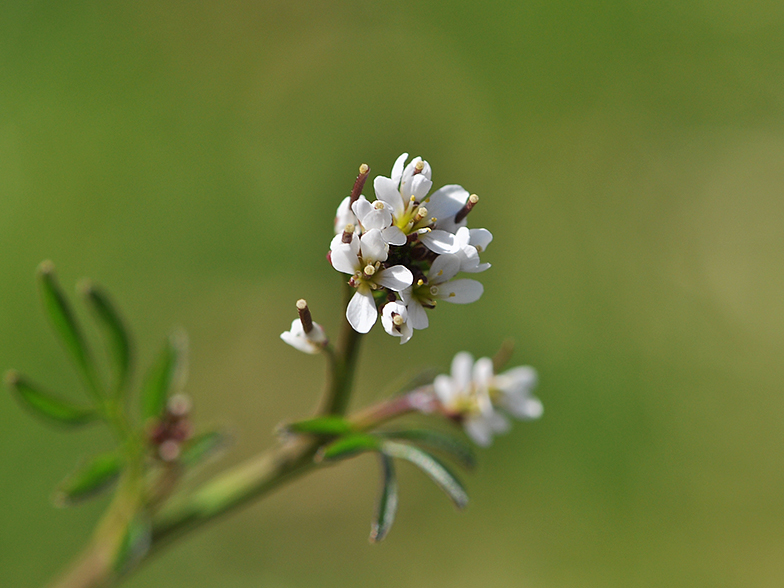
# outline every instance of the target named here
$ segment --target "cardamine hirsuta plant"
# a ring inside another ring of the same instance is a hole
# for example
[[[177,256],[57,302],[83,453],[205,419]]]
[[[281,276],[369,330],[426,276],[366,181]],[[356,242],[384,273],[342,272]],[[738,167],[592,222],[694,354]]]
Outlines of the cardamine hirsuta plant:
[[[52,586],[82,588],[113,585],[161,548],[212,520],[259,499],[298,476],[367,452],[376,455],[380,466],[380,493],[369,540],[378,543],[389,533],[398,505],[396,463],[404,459],[421,469],[460,509],[468,503],[466,490],[445,459],[470,469],[476,460],[471,446],[457,434],[445,434],[440,427],[406,425],[405,415],[425,414],[424,423],[441,419],[462,428],[469,439],[482,447],[490,444],[494,435],[508,431],[508,415],[527,421],[542,415],[542,404],[531,394],[537,375],[531,367],[517,367],[498,374],[510,353],[507,345],[494,358],[477,359],[463,350],[454,356],[449,374],[417,377],[398,394],[356,411],[348,411],[360,342],[380,318],[384,330],[404,344],[428,324],[440,301],[467,305],[483,295],[483,285],[475,279],[455,277],[459,274],[480,274],[491,267],[479,259],[493,239],[488,229],[467,229],[467,218],[480,199],[458,185],[447,185],[432,193],[431,166],[419,157],[406,164],[408,153],[395,161],[390,177],[375,177],[373,202],[362,195],[370,168],[363,163],[350,194],[338,206],[327,260],[340,275],[345,295],[345,321],[334,340],[313,318],[305,299],[296,300],[297,316],[280,338],[300,352],[323,355],[327,365],[326,384],[317,410],[313,417],[280,425],[275,445],[243,463],[230,467],[195,487],[182,482],[211,456],[219,455],[228,441],[222,431],[202,430],[191,418],[191,402],[185,392],[187,340],[182,332],[171,335],[134,390],[135,352],[123,318],[105,291],[88,281],[78,288],[102,334],[108,362],[99,362],[57,281],[51,262],[42,262],[37,273],[46,314],[80,376],[86,395],[80,402],[52,392],[20,373],[9,371],[5,380],[19,402],[38,417],[72,428],[99,422],[110,428],[117,443],[115,450],[89,457],[58,486],[53,497],[58,506],[69,506],[113,488],[115,495],[84,551]]]

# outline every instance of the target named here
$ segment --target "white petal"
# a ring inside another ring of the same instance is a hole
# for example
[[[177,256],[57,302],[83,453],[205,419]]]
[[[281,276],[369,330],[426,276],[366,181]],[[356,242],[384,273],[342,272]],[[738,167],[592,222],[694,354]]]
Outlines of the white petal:
[[[283,341],[302,352],[310,354],[316,354],[320,352],[320,349],[306,338],[293,335],[290,331],[282,332],[280,336]]]
[[[382,230],[382,236],[385,242],[391,245],[401,246],[406,244],[407,239],[405,233],[396,226],[392,225]]]
[[[342,233],[346,225],[351,224],[357,225],[357,218],[351,210],[349,206],[350,197],[346,196],[340,204],[336,212],[334,223],[334,232],[338,234]]]
[[[386,261],[388,255],[389,245],[386,243],[381,235],[381,231],[377,229],[372,229],[363,234],[360,240],[360,251],[363,261],[369,265],[377,261]]]
[[[505,392],[514,393],[527,392],[536,386],[538,378],[536,370],[529,366],[520,366],[508,370],[496,378],[496,386]]]
[[[468,273],[479,273],[485,271],[491,267],[492,267],[490,263],[480,263],[475,266],[467,267],[461,267],[461,271]]]
[[[453,253],[457,252],[459,250],[456,244],[454,235],[444,230],[433,230],[418,237],[430,250],[438,254]]]
[[[413,328],[407,321],[401,328],[401,338],[400,345],[404,344],[410,340],[413,334]]]
[[[352,206],[352,209],[357,218],[362,221],[363,217],[370,213],[373,209],[373,205],[362,195],[357,199]]]
[[[475,229],[470,229],[470,236],[469,243],[476,248],[480,253],[485,251],[490,243],[493,239],[492,233],[486,229],[482,228]]]
[[[530,420],[539,418],[543,413],[543,404],[537,399],[532,397],[522,396],[507,396],[502,397],[500,402],[501,406],[513,416],[519,419]]]
[[[354,329],[360,333],[367,333],[376,322],[378,314],[370,288],[364,285],[359,287],[349,303],[346,312],[346,318]]]
[[[477,360],[473,367],[473,373],[472,378],[474,383],[477,387],[486,388],[490,383],[493,377],[493,363],[490,358],[484,357]]]
[[[461,264],[458,256],[451,254],[445,254],[437,257],[434,261],[428,273],[428,285],[438,285],[448,281],[457,274],[460,269]]]
[[[434,389],[441,403],[448,409],[457,396],[457,388],[454,384],[453,379],[446,375],[439,375],[434,379],[433,386],[434,384]]]
[[[341,244],[332,248],[330,255],[330,260],[334,268],[339,271],[348,274],[353,274],[360,269],[359,266],[359,261],[357,256],[350,244]]]
[[[430,196],[427,206],[429,215],[437,218],[436,226],[439,226],[439,220],[453,218],[465,204],[470,194],[462,186],[456,185],[447,185],[439,189]]]
[[[453,303],[465,304],[474,302],[480,298],[483,293],[483,286],[480,282],[470,279],[457,279],[438,286],[438,293],[434,297]]]
[[[410,188],[410,194],[414,196],[417,201],[421,202],[432,187],[432,181],[420,173],[413,177]]]
[[[363,217],[361,219],[362,226],[367,230],[376,229],[383,230],[389,227],[392,222],[392,218],[391,207],[390,207],[384,203],[384,208],[376,208],[375,206]]]
[[[406,161],[408,157],[408,153],[404,153],[398,157],[393,166],[390,178],[395,182],[396,187],[397,185],[398,187],[402,176]]]
[[[377,176],[374,181],[374,187],[377,199],[381,200],[388,204],[392,207],[392,213],[397,218],[403,215],[405,208],[405,204],[398,189],[397,184],[394,180],[381,176]]]
[[[490,425],[483,417],[465,419],[464,430],[473,441],[478,445],[484,447],[491,445],[492,441],[492,433]]]
[[[511,426],[509,422],[503,415],[495,411],[487,416],[487,420],[490,427],[495,434],[499,434],[508,432],[510,430]]]
[[[459,389],[464,390],[468,389],[472,381],[473,356],[467,352],[459,352],[453,359],[451,366],[451,375],[456,384]]]
[[[374,282],[391,290],[398,292],[410,286],[413,281],[413,276],[409,269],[401,265],[396,265],[382,270],[375,274],[374,278]]]
[[[408,311],[409,315],[408,322],[413,328],[419,330],[427,328],[429,325],[429,320],[426,311],[419,301],[415,299],[411,299],[407,304]]]

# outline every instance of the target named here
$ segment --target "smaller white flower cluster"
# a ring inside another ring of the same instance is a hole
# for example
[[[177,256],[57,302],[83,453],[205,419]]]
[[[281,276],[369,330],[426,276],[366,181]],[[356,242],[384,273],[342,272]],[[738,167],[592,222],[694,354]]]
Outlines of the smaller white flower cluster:
[[[533,368],[526,366],[517,367],[495,376],[493,372],[493,361],[489,358],[482,358],[474,362],[472,355],[462,351],[453,358],[450,375],[438,375],[434,381],[435,393],[446,415],[461,423],[469,436],[477,445],[486,446],[491,444],[493,435],[507,432],[510,427],[509,421],[499,409],[521,420],[539,419],[543,412],[542,403],[530,393],[537,383],[537,374]]]
[[[363,164],[351,195],[345,198],[338,208],[335,221],[335,235],[330,246],[330,261],[335,269],[351,276],[348,284],[357,289],[346,310],[347,320],[357,332],[368,333],[377,320],[380,305],[384,329],[391,335],[401,337],[401,344],[410,340],[414,330],[427,328],[429,324],[426,309],[433,309],[439,300],[462,304],[477,301],[483,293],[483,285],[474,279],[453,279],[459,272],[474,273],[485,271],[491,264],[480,262],[479,255],[492,242],[492,234],[485,229],[467,229],[466,218],[479,199],[457,185],[446,185],[427,197],[432,185],[430,165],[418,156],[406,165],[408,154],[404,153],[396,160],[390,177],[379,176],[374,179],[375,201],[368,201],[361,193],[369,169]]]

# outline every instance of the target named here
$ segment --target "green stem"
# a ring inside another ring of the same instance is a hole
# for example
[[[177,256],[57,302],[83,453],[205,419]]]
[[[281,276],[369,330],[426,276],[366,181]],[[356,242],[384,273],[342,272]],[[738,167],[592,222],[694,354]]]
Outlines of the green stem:
[[[342,415],[346,413],[349,403],[358,354],[361,335],[352,328],[344,314],[336,347],[327,353],[328,361],[328,378],[319,413],[327,415]],[[345,282],[344,287],[344,301],[343,308],[347,307],[348,303],[356,291]]]

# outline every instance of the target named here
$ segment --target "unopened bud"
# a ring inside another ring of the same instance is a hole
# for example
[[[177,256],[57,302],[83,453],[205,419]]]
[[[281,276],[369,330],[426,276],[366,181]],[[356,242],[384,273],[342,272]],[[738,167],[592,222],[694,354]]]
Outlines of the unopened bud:
[[[159,447],[158,451],[160,459],[166,462],[173,462],[180,456],[180,444],[173,440],[164,441]]]
[[[306,301],[304,299],[300,299],[296,302],[296,306],[303,329],[306,334],[310,333],[313,329],[313,323],[311,314]]]
[[[465,205],[459,210],[455,216],[455,223],[461,222],[468,214],[473,208],[479,200],[479,197],[475,194],[469,195],[469,197]]]
[[[192,406],[192,400],[185,394],[180,393],[171,396],[167,402],[167,412],[172,416],[176,418],[184,418],[190,414]]]
[[[350,205],[357,201],[362,192],[364,185],[369,173],[370,169],[368,165],[363,163],[359,168],[359,173],[352,189],[350,197],[349,205]]]

